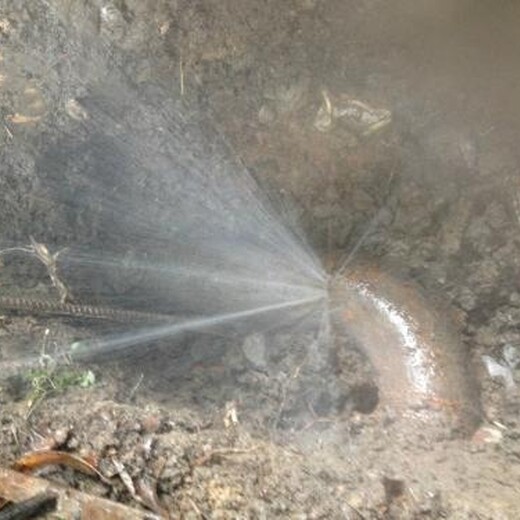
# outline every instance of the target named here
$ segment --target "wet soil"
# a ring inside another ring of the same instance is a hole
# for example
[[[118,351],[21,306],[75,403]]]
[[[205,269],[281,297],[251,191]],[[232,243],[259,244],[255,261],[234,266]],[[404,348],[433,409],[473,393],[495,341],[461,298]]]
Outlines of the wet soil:
[[[427,431],[379,406],[372,367],[350,338],[340,335],[325,348],[316,338],[317,320],[264,333],[187,334],[134,350],[126,356],[87,365],[97,377],[93,388],[62,388],[30,408],[26,372],[13,376],[9,363],[19,355],[101,334],[105,326],[86,321],[4,316],[0,324],[0,347],[3,375],[0,417],[0,455],[6,465],[28,450],[47,445],[96,458],[111,484],[57,468],[45,476],[94,493],[144,507],[123,482],[113,460],[121,462],[136,484],[156,488],[160,504],[175,518],[517,518],[519,506],[520,399],[514,382],[520,341],[519,160],[518,38],[514,21],[520,10],[514,2],[497,2],[403,1],[397,6],[378,0],[219,1],[36,1],[24,6],[5,0],[0,3],[0,81],[1,119],[0,234],[3,245],[26,245],[29,235],[52,248],[90,244],[133,256],[134,239],[125,239],[110,210],[89,199],[81,212],[65,203],[82,191],[77,179],[92,180],[110,191],[124,184],[121,197],[132,207],[132,193],[146,185],[148,199],[166,201],[171,185],[141,179],[137,168],[124,178],[103,165],[92,149],[103,145],[83,135],[90,91],[112,71],[159,112],[181,99],[208,130],[223,139],[230,154],[250,171],[288,226],[302,231],[321,257],[352,251],[364,237],[356,255],[417,284],[436,307],[443,306],[447,319],[456,321],[474,364],[484,415],[483,426],[470,439],[441,423]],[[78,300],[112,302],[132,299],[137,310],[169,311],[159,288],[130,272],[78,277],[64,265],[64,275]],[[44,267],[22,255],[0,257],[0,291],[55,298]],[[491,376],[481,356],[489,356],[508,378]],[[353,99],[370,126],[346,111]],[[82,145],[62,141],[76,132]],[[124,121],[138,128],[136,115]],[[142,247],[157,247],[145,238]]]

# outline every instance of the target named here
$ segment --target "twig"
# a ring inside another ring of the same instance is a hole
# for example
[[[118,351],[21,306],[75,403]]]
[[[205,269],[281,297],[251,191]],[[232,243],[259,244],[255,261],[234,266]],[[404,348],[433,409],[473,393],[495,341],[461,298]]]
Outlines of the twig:
[[[296,380],[299,377],[300,373],[304,366],[307,362],[308,354],[306,354],[303,358],[302,362],[298,365],[294,371],[294,372],[291,377],[292,380]]]
[[[181,57],[179,62],[180,82],[180,94],[182,98],[184,95],[185,90],[184,85],[184,70],[182,56]]]
[[[193,466],[200,466],[205,464],[209,462],[213,459],[218,457],[222,457],[232,455],[238,455],[247,454],[258,450],[261,446],[255,446],[246,449],[236,448],[226,448],[213,450],[208,453],[201,456],[195,459]]]
[[[358,509],[351,505],[347,502],[345,502],[345,503],[349,509],[353,511],[361,520],[366,520],[366,518]]]
[[[203,520],[207,520],[208,519],[207,515],[203,513],[193,500],[191,497],[186,497],[188,501],[196,513],[200,515],[200,516]]]
[[[142,373],[141,373],[136,383],[129,393],[128,399],[130,402],[133,401],[134,398],[136,393],[140,386],[144,378],[144,374]]]
[[[10,139],[14,139],[14,137],[11,131],[10,130],[7,125],[3,124],[3,126]]]
[[[63,304],[72,300],[69,290],[63,281],[59,278],[57,263],[58,258],[67,248],[62,249],[53,254],[52,255],[45,244],[37,242],[33,237],[30,237],[31,246],[13,247],[0,250],[0,256],[6,254],[17,252],[21,252],[36,256],[44,265],[53,285],[57,290],[60,296],[60,300]]]
[[[62,249],[53,254],[51,254],[45,244],[36,242],[33,237],[30,237],[31,244],[35,254],[46,267],[47,271],[52,283],[57,290],[60,296],[60,302],[65,303],[71,301],[69,290],[64,283],[59,277],[58,273],[57,260],[60,254],[64,252],[67,249]]]
[[[111,457],[111,460],[122,482],[127,490],[134,499],[140,502],[142,501],[136,492],[135,486],[131,477],[125,467],[124,464],[114,457]]]
[[[289,388],[294,381],[298,378],[302,369],[307,361],[308,355],[306,354],[303,358],[302,362],[299,364],[291,375],[288,380],[286,380],[282,386],[281,393],[281,398],[280,402],[274,423],[274,428],[276,429],[280,422],[286,402]]]
[[[337,422],[337,419],[330,418],[326,417],[320,417],[316,412],[310,402],[308,402],[307,405],[310,412],[312,416],[312,420],[299,431],[303,432],[313,427],[314,425],[318,424],[333,423]]]

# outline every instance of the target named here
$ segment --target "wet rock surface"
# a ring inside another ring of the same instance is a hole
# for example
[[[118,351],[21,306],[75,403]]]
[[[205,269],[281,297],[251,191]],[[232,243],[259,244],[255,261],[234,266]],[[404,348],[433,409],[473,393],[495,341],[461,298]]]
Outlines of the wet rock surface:
[[[70,452],[95,455],[110,486],[68,471],[53,470],[48,477],[97,494],[137,504],[119,477],[113,460],[123,464],[134,483],[153,482],[162,505],[181,518],[517,518],[520,435],[518,390],[488,373],[482,355],[503,363],[505,346],[519,347],[519,273],[518,94],[511,91],[517,69],[509,51],[490,57],[488,49],[507,51],[511,5],[489,12],[473,9],[461,28],[456,25],[468,2],[452,8],[445,2],[391,12],[383,2],[298,1],[279,3],[182,1],[42,1],[27,3],[5,2],[0,9],[0,79],[1,123],[0,234],[5,245],[26,244],[30,235],[52,247],[82,243],[107,245],[131,259],[136,254],[126,242],[113,244],[105,227],[111,216],[92,199],[85,214],[66,206],[64,193],[48,193],[49,181],[66,193],[76,178],[95,179],[97,162],[89,150],[71,147],[55,160],[62,134],[81,136],[89,117],[88,90],[113,70],[157,109],[183,99],[203,122],[206,118],[255,177],[286,223],[303,230],[311,245],[325,257],[332,251],[350,252],[363,240],[357,254],[416,283],[457,322],[477,368],[486,422],[471,439],[461,439],[442,425],[424,435],[390,410],[378,408],[372,368],[350,339],[316,342],[316,327],[273,332],[260,337],[186,335],[121,360],[92,367],[100,382],[94,388],[69,390],[46,398],[28,415],[26,389],[2,382],[0,454],[8,463],[35,445],[35,439],[53,435]],[[2,318],[0,332],[2,362],[7,362],[21,351],[39,353],[46,328],[56,345],[102,333],[103,326],[14,316]],[[159,311],[163,302],[138,269],[78,280],[63,266],[74,293],[84,297],[123,299],[143,290]],[[54,297],[43,267],[22,256],[0,256],[0,290]],[[128,186],[147,186],[151,214],[162,215],[152,201],[167,201],[168,185],[144,178],[134,169]],[[494,41],[468,47],[467,42],[484,25],[499,20],[503,29]],[[518,382],[518,367],[508,365],[513,383]],[[488,66],[501,74],[484,74]],[[125,124],[140,125],[136,116]]]

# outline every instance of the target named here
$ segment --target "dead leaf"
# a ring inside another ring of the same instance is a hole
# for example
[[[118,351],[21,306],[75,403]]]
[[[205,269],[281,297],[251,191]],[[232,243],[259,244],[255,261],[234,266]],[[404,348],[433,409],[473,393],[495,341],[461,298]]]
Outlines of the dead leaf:
[[[70,453],[59,451],[50,450],[48,451],[35,451],[27,453],[20,458],[12,465],[12,469],[25,473],[31,472],[50,465],[63,465],[86,474],[100,478],[103,482],[108,483],[107,479],[101,474],[91,462],[86,459]]]

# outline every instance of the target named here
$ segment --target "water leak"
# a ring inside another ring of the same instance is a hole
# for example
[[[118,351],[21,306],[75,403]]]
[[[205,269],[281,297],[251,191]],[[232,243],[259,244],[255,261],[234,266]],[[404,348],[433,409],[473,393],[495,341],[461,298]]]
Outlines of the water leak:
[[[373,478],[394,468],[421,487],[403,507],[434,518],[470,511],[475,516],[492,517],[493,492],[505,493],[515,513],[517,498],[512,487],[497,482],[518,480],[510,454],[518,452],[518,401],[502,393],[496,375],[470,371],[471,361],[495,360],[519,344],[520,304],[518,138],[518,6],[513,2],[426,0],[391,3],[380,0],[300,0],[276,2],[191,0],[40,0],[28,3],[6,0],[0,8],[0,136],[2,171],[0,178],[0,362],[3,377],[12,368],[25,375],[54,357],[68,367],[71,361],[85,362],[100,379],[100,399],[136,399],[139,404],[162,401],[176,412],[183,407],[212,416],[224,408],[231,413],[223,434],[244,429],[304,452],[295,489],[317,491],[321,502],[308,495],[299,511],[294,488],[285,501],[264,495],[264,476],[251,485],[260,517],[315,515],[338,519],[354,514],[345,504],[356,504],[367,518],[382,507]],[[505,449],[487,453],[485,431],[468,441],[482,419],[504,426]],[[177,498],[185,489],[162,479],[163,496]],[[54,401],[35,412],[34,419],[47,425]],[[197,502],[207,483],[196,481],[186,492]],[[165,460],[191,461],[188,453],[169,453]],[[0,422],[9,421],[14,407],[5,409]],[[285,475],[271,490],[293,481]],[[472,506],[456,502],[467,492]],[[303,479],[314,465],[313,483]],[[27,430],[23,421],[8,431]],[[199,515],[212,517],[212,504]],[[293,459],[283,470],[299,466]]]
[[[307,299],[278,303],[227,314],[219,314],[214,316],[201,318],[181,320],[174,324],[147,328],[108,337],[103,337],[91,342],[87,341],[75,344],[72,354],[74,356],[78,354],[83,356],[92,357],[100,353],[108,354],[137,344],[141,344],[163,338],[170,337],[185,331],[198,331],[208,329],[214,329],[222,325],[231,324],[235,322],[245,323],[252,317],[256,324],[263,315],[290,310],[296,307],[315,305],[326,297],[324,294]],[[269,327],[273,327],[273,317],[269,315],[270,323]],[[280,321],[278,316],[275,321]]]
[[[249,327],[266,326],[264,315],[270,314],[269,324],[287,318],[296,307],[321,304],[326,292],[327,277],[319,259],[297,230],[281,219],[218,131],[211,127],[211,114],[195,118],[188,104],[167,99],[161,91],[139,92],[114,77],[99,84],[85,86],[87,93],[80,101],[84,115],[80,125],[64,125],[55,140],[39,151],[31,141],[25,145],[40,156],[38,168],[43,187],[40,195],[56,215],[68,222],[54,242],[46,267],[58,271],[71,289],[66,299],[101,300],[112,306],[172,313],[172,324],[109,334],[92,340],[91,352],[121,351],[125,347],[173,336],[182,331],[202,329],[249,319]],[[2,253],[31,256],[31,248],[9,244]]]

